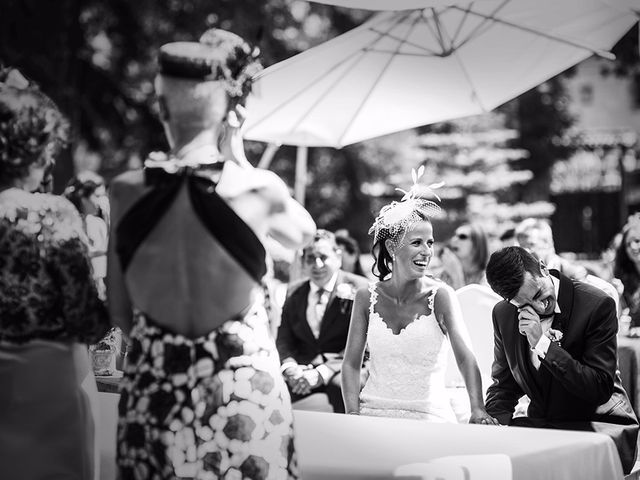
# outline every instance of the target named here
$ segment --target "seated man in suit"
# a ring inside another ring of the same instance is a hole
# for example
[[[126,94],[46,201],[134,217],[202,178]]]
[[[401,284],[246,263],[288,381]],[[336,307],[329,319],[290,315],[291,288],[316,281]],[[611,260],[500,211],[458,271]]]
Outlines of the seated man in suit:
[[[293,403],[316,392],[325,392],[335,412],[344,413],[344,408],[340,388],[340,374],[355,293],[359,288],[366,287],[369,282],[364,277],[341,271],[341,256],[333,234],[325,230],[318,230],[313,242],[303,251],[304,269],[309,278],[293,288],[282,309],[282,318],[276,342],[282,363],[282,371],[290,390]]]
[[[502,424],[531,427],[594,431],[610,435],[617,447],[625,473],[629,472],[635,463],[638,423],[617,371],[617,317],[614,300],[601,290],[586,283],[574,280],[554,270],[549,271],[543,263],[522,247],[512,246],[493,253],[486,269],[487,279],[492,289],[503,298],[493,309],[494,359],[492,370],[493,384],[487,389],[486,410]],[[513,418],[514,410],[519,398],[525,394],[531,399],[526,416]]]

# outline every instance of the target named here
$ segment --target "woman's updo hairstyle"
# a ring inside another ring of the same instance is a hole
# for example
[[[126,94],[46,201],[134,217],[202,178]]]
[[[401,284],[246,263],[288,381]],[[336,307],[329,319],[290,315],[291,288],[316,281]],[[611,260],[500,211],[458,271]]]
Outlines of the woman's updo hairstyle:
[[[81,214],[83,212],[82,201],[84,199],[88,199],[97,189],[105,186],[104,179],[96,173],[91,171],[85,171],[79,173],[68,182],[62,195],[69,200]]]
[[[30,166],[34,164],[44,165],[48,162],[52,163],[59,149],[66,145],[68,132],[68,123],[52,100],[40,91],[38,87],[27,80],[15,69],[0,67],[0,184],[10,184],[15,180],[28,176]]]

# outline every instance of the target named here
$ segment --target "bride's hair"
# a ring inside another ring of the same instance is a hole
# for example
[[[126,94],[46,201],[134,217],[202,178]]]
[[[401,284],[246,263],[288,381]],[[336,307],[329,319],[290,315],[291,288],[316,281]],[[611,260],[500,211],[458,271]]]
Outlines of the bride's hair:
[[[399,246],[407,231],[410,228],[418,221],[425,221],[431,224],[430,217],[423,211],[417,209],[413,212],[415,219],[413,222],[404,224],[399,230],[395,225],[387,227],[381,227],[378,234],[375,239],[371,250],[374,261],[371,270],[374,276],[382,281],[387,278],[392,271],[393,259],[385,243],[387,239],[391,240],[395,244]]]
[[[368,233],[374,235],[374,242],[372,248],[372,254],[374,258],[374,263],[372,267],[372,274],[382,281],[392,272],[393,259],[385,244],[385,240],[391,240],[397,250],[403,243],[406,232],[417,222],[424,221],[431,223],[430,217],[439,215],[442,211],[439,205],[424,197],[431,196],[440,201],[440,197],[433,190],[444,186],[442,182],[425,186],[418,183],[425,170],[425,166],[420,166],[418,170],[412,169],[412,176],[413,184],[409,191],[395,188],[405,194],[400,201],[394,201],[382,207]]]

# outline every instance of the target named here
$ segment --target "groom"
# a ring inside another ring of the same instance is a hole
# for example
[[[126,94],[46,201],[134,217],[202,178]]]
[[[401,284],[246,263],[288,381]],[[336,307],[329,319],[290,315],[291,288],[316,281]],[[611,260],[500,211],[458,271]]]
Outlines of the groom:
[[[504,299],[495,306],[493,312],[494,342],[493,384],[487,389],[486,410],[503,424],[519,426],[591,431],[607,434],[614,440],[620,456],[624,472],[628,473],[635,463],[638,423],[617,371],[616,335],[618,327],[615,301],[600,289],[579,281],[572,280],[554,270],[549,271],[543,263],[522,247],[507,247],[492,254],[486,270],[487,279],[492,289]],[[531,400],[526,417],[512,418],[518,399],[526,394]]]
[[[356,289],[367,287],[368,281],[363,277],[340,270],[341,256],[333,233],[319,229],[312,243],[303,252],[304,271],[310,278],[294,288],[282,308],[282,318],[276,342],[282,363],[282,371],[294,402],[315,393],[325,393],[335,412],[344,413],[340,384],[340,374]]]

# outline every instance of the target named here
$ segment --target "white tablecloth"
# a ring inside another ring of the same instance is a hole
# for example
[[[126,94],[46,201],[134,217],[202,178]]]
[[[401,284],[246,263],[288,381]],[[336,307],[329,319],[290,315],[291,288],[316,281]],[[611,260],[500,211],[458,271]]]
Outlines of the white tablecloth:
[[[620,480],[624,478],[618,455],[612,440],[603,434],[510,427],[427,423],[419,421],[300,411],[294,411],[297,453],[304,480],[336,479],[343,480],[391,478],[398,467],[409,464],[435,462],[437,477],[443,480],[462,478],[469,480],[503,480],[509,478],[516,480],[542,479],[549,480]],[[101,480],[115,479],[115,442],[118,394],[100,393],[101,423],[98,428],[102,454]],[[495,468],[477,468],[479,464],[490,465]],[[509,460],[510,469],[504,467]],[[437,478],[425,476],[412,478]],[[479,455],[487,455],[483,460]]]
[[[398,467],[407,464],[430,462],[443,457],[457,457],[447,459],[449,464],[458,462],[461,467],[468,461],[471,474],[462,478],[479,479],[495,479],[497,475],[474,474],[471,463],[477,463],[478,455],[487,455],[487,463],[492,461],[491,455],[502,454],[510,459],[513,480],[541,479],[550,480],[579,479],[583,480],[624,479],[621,464],[613,442],[609,437],[598,433],[473,425],[425,423],[417,420],[392,419],[300,411],[295,411],[296,446],[304,480],[316,480],[332,478],[345,480],[390,478]],[[504,478],[504,469],[502,464],[500,477]],[[458,478],[453,475],[441,478]]]

